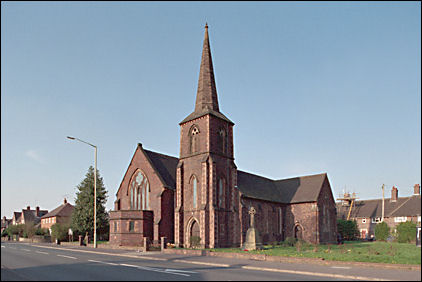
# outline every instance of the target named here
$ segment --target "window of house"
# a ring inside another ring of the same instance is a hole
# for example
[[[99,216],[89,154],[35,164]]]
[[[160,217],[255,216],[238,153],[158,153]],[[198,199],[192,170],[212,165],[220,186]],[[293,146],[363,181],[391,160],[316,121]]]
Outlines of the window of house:
[[[133,232],[134,230],[134,221],[129,221],[129,232]]]
[[[149,210],[149,196],[150,188],[148,179],[142,171],[139,171],[133,175],[133,181],[131,182],[130,191],[130,206],[132,210]]]
[[[421,216],[418,216],[417,221],[420,222],[421,222]]]
[[[282,211],[280,207],[278,209],[278,229],[280,235],[282,232]]]
[[[377,223],[381,222],[381,218],[379,217],[375,217],[377,218],[372,218],[372,223]]]
[[[117,222],[114,222],[114,231],[116,234],[117,230]]]
[[[394,220],[396,222],[406,222],[407,221],[407,217],[405,216],[401,217],[395,217]]]
[[[366,218],[362,218],[362,223],[366,223]]]

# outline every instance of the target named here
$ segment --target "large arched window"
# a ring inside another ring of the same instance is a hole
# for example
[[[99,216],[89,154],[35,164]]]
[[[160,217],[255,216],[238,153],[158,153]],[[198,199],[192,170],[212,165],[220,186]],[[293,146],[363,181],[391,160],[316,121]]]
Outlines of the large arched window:
[[[138,173],[135,173],[132,179],[130,189],[130,206],[131,210],[149,210],[149,196],[150,188],[148,180],[144,174],[140,171],[136,172]]]
[[[197,204],[198,184],[197,178],[194,176],[193,176],[191,181],[192,185],[192,189],[193,205],[194,208],[197,208]]]
[[[197,126],[193,126],[190,131],[190,154],[195,153],[199,151],[199,130]]]

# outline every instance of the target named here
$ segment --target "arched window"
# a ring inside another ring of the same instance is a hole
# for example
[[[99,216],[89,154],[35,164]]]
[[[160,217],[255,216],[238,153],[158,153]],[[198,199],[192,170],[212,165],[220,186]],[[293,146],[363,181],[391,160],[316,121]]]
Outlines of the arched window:
[[[222,208],[224,204],[224,188],[225,184],[223,179],[221,178],[219,179],[218,188],[218,207]]]
[[[221,150],[222,153],[225,154],[227,153],[227,135],[225,129],[221,128],[219,132],[219,143]]]
[[[140,171],[138,171],[138,172],[134,174],[130,189],[130,206],[131,210],[148,210],[149,208],[149,195],[150,189],[148,180],[144,174]]]
[[[197,208],[197,191],[198,187],[196,186],[198,186],[197,179],[194,175],[192,178],[192,182],[193,198],[193,207],[196,208]]]
[[[193,126],[191,129],[190,134],[190,154],[195,153],[199,151],[199,130],[197,126]]]

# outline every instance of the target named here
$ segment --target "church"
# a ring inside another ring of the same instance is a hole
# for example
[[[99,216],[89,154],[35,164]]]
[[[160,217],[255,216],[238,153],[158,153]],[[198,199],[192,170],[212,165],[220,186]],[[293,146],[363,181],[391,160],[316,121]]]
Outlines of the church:
[[[139,142],[116,194],[114,210],[110,212],[110,245],[123,245],[142,246],[145,237],[157,244],[162,236],[179,247],[199,246],[203,248],[238,247],[242,246],[250,223],[248,211],[253,207],[255,211],[255,227],[258,231],[264,244],[283,240],[290,236],[313,243],[333,243],[337,240],[336,207],[327,173],[276,180],[238,170],[234,161],[233,132],[234,123],[220,111],[214,75],[207,24],[206,25],[195,106],[194,111],[180,122],[180,157],[169,156],[145,149]]]

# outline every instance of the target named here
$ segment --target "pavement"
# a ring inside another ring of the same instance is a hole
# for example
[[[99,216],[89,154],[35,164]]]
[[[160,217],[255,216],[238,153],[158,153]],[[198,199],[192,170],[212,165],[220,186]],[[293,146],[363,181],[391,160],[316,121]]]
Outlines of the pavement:
[[[167,254],[160,252],[139,252],[131,250],[125,250],[100,248],[96,249],[77,246],[63,246],[50,244],[2,243],[1,250],[2,280],[63,280],[64,275],[69,280],[130,280],[142,280],[146,278],[153,280],[173,280],[181,278],[185,280],[326,280],[360,280],[371,281],[406,280],[421,281],[421,270],[387,269],[361,266],[338,264],[322,265],[306,263],[295,263],[260,261],[217,257],[173,254]]]

